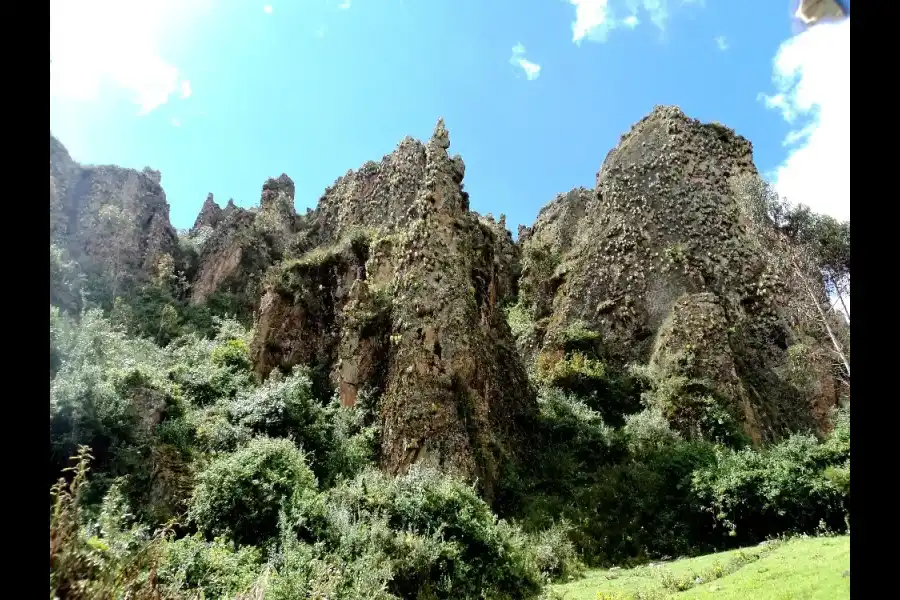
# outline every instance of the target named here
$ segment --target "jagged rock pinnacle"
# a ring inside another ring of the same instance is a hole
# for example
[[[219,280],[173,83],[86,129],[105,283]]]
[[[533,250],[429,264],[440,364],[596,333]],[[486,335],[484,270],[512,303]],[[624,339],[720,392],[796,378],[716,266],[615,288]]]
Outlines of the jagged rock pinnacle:
[[[295,192],[295,187],[294,183],[290,177],[283,173],[277,179],[271,178],[266,181],[263,186],[263,192],[270,190],[277,192],[282,192],[288,195],[293,201]]]
[[[215,203],[213,193],[209,192],[207,197],[198,215],[192,228],[195,231],[204,226],[214,227],[222,220],[222,209]]]
[[[431,142],[435,145],[445,150],[450,147],[450,141],[449,134],[442,116],[438,120],[431,138]]]
[[[142,173],[148,177],[157,184],[161,184],[161,172],[150,167],[144,167]]]

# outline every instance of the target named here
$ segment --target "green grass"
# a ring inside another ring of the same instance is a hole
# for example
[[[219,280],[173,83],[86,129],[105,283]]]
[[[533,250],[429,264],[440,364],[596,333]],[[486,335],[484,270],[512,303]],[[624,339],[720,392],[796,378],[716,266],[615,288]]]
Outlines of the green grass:
[[[630,569],[592,570],[583,579],[552,587],[553,596],[567,600],[733,600],[752,598],[756,600],[837,600],[851,597],[849,577],[843,574],[849,571],[849,536],[835,537],[803,538],[665,563],[655,563]]]

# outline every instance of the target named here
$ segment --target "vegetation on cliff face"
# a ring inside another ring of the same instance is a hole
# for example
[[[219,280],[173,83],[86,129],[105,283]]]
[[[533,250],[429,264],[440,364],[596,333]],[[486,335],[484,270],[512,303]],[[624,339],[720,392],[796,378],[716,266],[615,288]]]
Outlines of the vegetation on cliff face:
[[[220,209],[209,196],[192,231],[173,234],[157,172],[79,167],[51,136],[50,497],[51,598],[84,598],[537,598],[592,567],[727,550],[790,533],[849,532],[849,322],[832,309],[849,300],[849,226],[788,204],[773,194],[755,174],[747,142],[724,128],[698,124],[672,108],[660,108],[640,122],[604,162],[596,190],[577,189],[552,201],[514,245],[504,221],[469,211],[462,158],[448,155],[449,136],[441,120],[427,144],[406,138],[390,156],[339,179],[307,216],[293,213],[293,184],[286,175],[265,182],[259,210]]]

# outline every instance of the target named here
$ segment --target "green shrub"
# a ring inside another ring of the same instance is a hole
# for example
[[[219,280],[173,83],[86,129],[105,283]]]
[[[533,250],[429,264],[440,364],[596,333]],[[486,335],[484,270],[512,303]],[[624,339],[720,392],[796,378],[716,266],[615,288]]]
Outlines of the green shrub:
[[[789,533],[815,533],[822,523],[830,531],[845,531],[849,506],[849,412],[838,416],[834,429],[824,442],[811,435],[796,435],[760,451],[748,450],[737,451],[718,450],[716,463],[699,471],[693,476],[693,486],[706,511],[713,516],[728,545],[748,545],[769,537]]]
[[[170,291],[155,285],[146,285],[126,300],[120,297],[114,301],[113,317],[117,322],[126,328],[131,335],[148,338],[163,347],[182,334],[184,330],[183,303],[174,297]]]
[[[214,339],[206,339],[191,335],[180,338],[168,347],[174,364],[169,373],[171,380],[178,384],[186,397],[194,405],[199,407],[208,406],[220,401],[233,399],[241,392],[251,389],[254,382],[248,352],[246,348],[246,338],[250,335],[236,322],[219,320],[219,332]]]
[[[51,489],[52,503],[50,517],[50,597],[77,600],[112,600],[128,596],[137,600],[150,600],[160,597],[157,583],[149,574],[160,564],[165,530],[151,536],[147,528],[137,524],[129,511],[126,499],[118,485],[111,486],[95,515],[91,515],[84,503],[84,494],[91,458],[88,447],[81,446],[74,460],[76,464],[68,470],[73,475],[68,483],[62,477]]]
[[[659,407],[668,420],[678,431],[694,439],[703,439],[738,448],[746,446],[750,443],[750,439],[729,407],[730,402],[717,394],[714,385],[706,381],[677,376],[654,382],[652,390],[647,394],[649,403]]]
[[[189,515],[200,531],[209,536],[227,536],[239,544],[261,545],[275,537],[278,532],[279,513],[284,510],[290,514],[301,510],[309,498],[316,493],[316,479],[306,463],[304,455],[290,440],[258,438],[250,441],[246,447],[214,459],[205,470],[200,473],[191,503]]]
[[[575,321],[570,324],[561,332],[559,340],[565,352],[581,351],[579,352],[595,352],[599,349],[602,339],[599,333],[591,329],[583,321]]]
[[[161,583],[169,594],[187,593],[198,590],[202,592],[204,598],[230,598],[251,588],[262,569],[260,551],[253,547],[236,548],[234,544],[223,538],[217,538],[212,541],[207,541],[199,534],[166,543],[163,549],[163,559],[157,573]]]
[[[329,425],[325,418],[325,411],[319,400],[314,397],[312,381],[306,369],[296,367],[289,377],[270,377],[262,386],[241,392],[229,405],[230,416],[234,422],[256,433],[272,437],[292,437],[308,451],[313,462],[324,462],[331,445]]]
[[[566,351],[562,359],[556,353],[545,353],[538,356],[536,363],[536,373],[538,380],[544,387],[557,388],[569,394],[577,396],[588,405],[602,414],[603,418],[612,425],[619,426],[624,423],[624,416],[638,411],[642,408],[641,397],[648,385],[644,378],[629,370],[610,370],[603,361],[598,358],[596,352],[579,350]],[[574,347],[585,347],[594,343],[593,333],[576,324],[573,331],[564,332],[563,337],[570,334],[577,342]]]
[[[320,535],[332,553],[343,561],[351,561],[360,556],[371,556],[377,562],[386,561],[392,570],[388,591],[401,598],[417,598],[484,597],[489,598],[532,597],[541,590],[541,577],[535,557],[516,529],[498,520],[472,487],[428,469],[413,468],[408,474],[394,478],[372,469],[327,492],[326,528]]]
[[[709,547],[705,521],[689,486],[693,471],[711,461],[711,448],[702,442],[678,441],[667,447],[658,447],[645,454],[631,454],[624,460],[600,469],[597,473],[595,482],[576,490],[573,498],[564,500],[562,515],[573,521],[581,519],[576,541],[590,563],[607,565],[668,555],[673,556],[689,554]]]
[[[248,371],[252,369],[252,364],[250,358],[249,348],[244,340],[232,338],[217,346],[212,350],[211,359],[214,364],[236,370],[243,370]]]
[[[542,355],[538,361],[538,375],[547,385],[560,388],[577,393],[590,393],[593,387],[606,378],[606,369],[604,364],[599,360],[591,358],[583,353],[576,351],[559,360],[544,358],[548,355]]]
[[[387,590],[392,576],[392,562],[382,553],[364,553],[347,560],[325,552],[322,544],[310,545],[287,537],[282,543],[279,552],[273,559],[274,571],[269,579],[265,594],[266,600],[293,600],[297,598],[341,598],[349,600],[395,600],[399,598]]]
[[[167,377],[172,361],[164,351],[149,340],[130,338],[97,310],[89,310],[77,321],[65,315],[51,314],[51,341],[54,354],[58,359],[56,372],[50,382],[50,436],[49,479],[56,480],[70,455],[81,445],[89,446],[94,457],[94,474],[84,491],[86,505],[96,504],[101,500],[113,479],[125,476],[121,487],[140,518],[165,514],[150,507],[155,501],[145,502],[148,493],[154,495],[154,470],[148,468],[163,445],[172,445],[186,457],[190,452],[193,441],[189,427],[185,427],[186,413],[179,387]]]
[[[374,417],[369,411],[367,394],[363,392],[358,395],[357,404],[350,407],[342,406],[338,397],[334,398],[326,411],[325,417],[331,428],[332,450],[328,457],[327,471],[325,480],[329,486],[347,479],[352,479],[368,467],[376,465],[380,449],[380,430],[378,426],[365,424]]]
[[[536,474],[544,483],[541,489],[560,491],[571,490],[583,483],[592,480],[592,474],[601,466],[608,463],[616,449],[612,447],[613,430],[606,425],[600,413],[575,396],[567,394],[557,389],[543,389],[539,395],[538,402],[540,411],[538,429],[540,449],[540,458],[531,462],[540,471]]]
[[[168,359],[152,342],[128,338],[96,309],[85,312],[79,322],[51,310],[51,356],[57,369],[50,383],[50,476],[53,481],[80,445],[88,445],[96,458],[94,468],[117,475],[127,474],[140,464],[152,441],[152,420],[154,410],[160,419],[170,410],[177,414],[177,399],[164,374]]]
[[[685,554],[697,546],[707,545],[705,530],[707,523],[690,488],[691,475],[696,468],[709,464],[714,459],[710,444],[683,440],[670,426],[658,409],[652,409],[627,417],[625,426],[617,431],[608,427],[598,413],[576,398],[554,390],[543,390],[539,398],[541,409],[535,432],[535,449],[525,460],[529,468],[520,470],[513,495],[518,499],[502,507],[503,514],[518,515],[528,531],[534,532],[549,528],[561,518],[570,522],[569,538],[587,563],[593,565],[612,564],[636,558]]]
[[[362,407],[342,407],[336,397],[326,404],[314,396],[314,385],[308,369],[297,366],[288,377],[274,376],[257,388],[240,393],[229,405],[230,420],[234,425],[242,429],[271,437],[289,437],[306,450],[310,465],[319,480],[326,487],[343,478],[351,477],[375,460],[377,449],[377,429],[363,425],[366,416]]]
[[[535,329],[535,325],[534,321],[526,308],[520,302],[507,307],[505,310],[507,321],[514,338],[519,339],[531,335]]]
[[[211,453],[232,452],[249,442],[253,435],[251,430],[231,421],[228,406],[214,405],[193,411],[191,414],[189,426],[192,430],[197,449],[203,452]]]
[[[583,573],[583,565],[576,549],[570,538],[570,534],[573,528],[569,523],[562,521],[546,529],[528,534],[524,542],[527,547],[537,569],[548,582],[562,582],[576,578]]]
[[[50,303],[59,307],[63,310],[73,313],[77,313],[81,310],[82,300],[81,294],[84,283],[84,277],[75,261],[70,261],[65,250],[51,243],[50,248]]]

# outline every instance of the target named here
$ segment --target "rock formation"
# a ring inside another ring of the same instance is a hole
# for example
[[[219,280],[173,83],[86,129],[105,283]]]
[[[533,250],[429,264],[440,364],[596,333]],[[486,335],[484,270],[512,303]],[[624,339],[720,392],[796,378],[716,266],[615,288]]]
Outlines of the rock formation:
[[[51,134],[50,139],[50,220],[51,242],[62,248],[86,270],[101,275],[108,285],[108,300],[125,289],[132,283],[147,277],[152,272],[161,256],[177,253],[177,235],[169,220],[169,206],[160,183],[160,173],[147,168],[139,171],[112,166],[82,166],[73,161],[64,147]]]
[[[756,442],[823,419],[836,394],[827,364],[819,369],[815,397],[793,385],[784,371],[797,337],[784,313],[787,277],[752,248],[731,186],[736,177],[755,173],[750,142],[719,124],[701,124],[672,107],[657,107],[626,134],[602,164],[593,190],[579,188],[559,196],[542,209],[533,227],[520,227],[516,245],[504,221],[472,212],[463,186],[465,163],[449,153],[449,134],[440,120],[427,144],[405,137],[392,153],[338,179],[305,216],[295,214],[293,181],[286,175],[264,182],[259,207],[245,211],[231,201],[221,210],[210,193],[187,238],[199,249],[190,277],[190,302],[199,305],[226,294],[258,320],[251,353],[258,376],[300,365],[312,366],[319,382],[337,390],[344,405],[354,405],[362,394],[377,398],[376,416],[382,427],[382,467],[395,473],[415,463],[434,464],[478,480],[487,498],[493,497],[503,465],[521,449],[536,402],[525,369],[553,367],[572,354],[574,330],[593,352],[590,358],[612,373],[624,373],[630,364],[647,365],[653,380],[653,401],[661,404],[672,423],[687,434],[743,434]],[[175,252],[178,246],[157,172],[77,165],[51,135],[51,237],[86,267],[104,268],[113,280],[144,277],[162,254]],[[511,303],[530,322],[513,337],[504,310]]]
[[[267,180],[263,185],[260,207],[255,210],[246,210],[236,207],[231,199],[224,210],[219,210],[209,196],[194,225],[211,227],[200,251],[198,272],[191,288],[191,302],[197,305],[209,300],[214,294],[229,294],[237,299],[239,309],[253,311],[258,304],[263,276],[267,269],[282,259],[298,227],[294,204],[294,184],[287,175],[282,174],[279,178]]]
[[[347,174],[328,190],[311,216],[307,238],[318,246],[303,257],[281,264],[262,301],[253,353],[259,374],[305,362],[329,370],[345,404],[353,404],[362,387],[382,391],[378,412],[383,428],[383,466],[391,472],[402,471],[418,461],[438,465],[478,479],[488,497],[492,496],[505,453],[515,448],[522,421],[535,406],[500,305],[514,286],[509,258],[516,253],[509,233],[469,211],[468,196],[462,189],[464,165],[460,158],[448,156],[449,136],[441,120],[427,145],[408,138],[378,164],[368,163],[359,172]]]
[[[535,225],[521,236],[523,256],[522,302],[537,324],[534,335],[519,342],[526,355],[558,353],[566,330],[576,324],[597,333],[603,360],[609,365],[652,364],[659,378],[683,377],[691,381],[710,382],[704,393],[714,396],[756,441],[797,423],[798,406],[805,401],[776,373],[785,360],[791,334],[779,312],[778,279],[787,274],[773,272],[748,241],[732,191],[731,182],[740,175],[755,174],[751,143],[719,124],[700,124],[673,107],[657,107],[626,134],[602,164],[594,191],[579,189],[560,196],[542,210]],[[699,415],[682,415],[691,427]]]
[[[223,210],[215,203],[213,194],[209,193],[191,229],[192,232],[197,231],[203,227],[215,228],[223,218]]]

